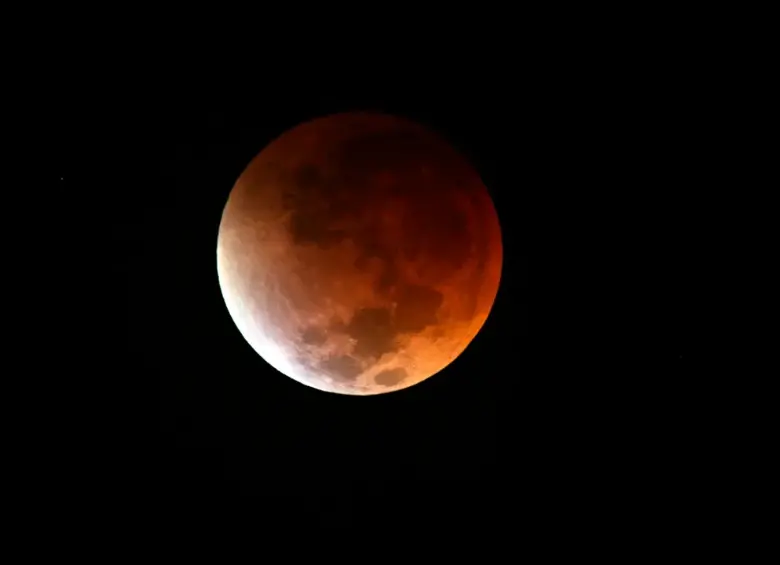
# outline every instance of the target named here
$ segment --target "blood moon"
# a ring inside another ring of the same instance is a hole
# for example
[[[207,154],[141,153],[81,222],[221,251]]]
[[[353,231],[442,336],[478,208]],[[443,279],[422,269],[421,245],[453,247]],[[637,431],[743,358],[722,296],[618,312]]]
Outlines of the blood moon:
[[[218,278],[226,306],[241,334],[261,357],[286,376],[320,390],[351,395],[379,394],[409,387],[442,370],[462,352],[483,326],[497,294],[502,263],[502,245],[497,215],[486,188],[471,165],[440,136],[406,119],[375,113],[343,113],[316,119],[291,129],[272,142],[251,161],[231,191],[221,219],[217,247]]]

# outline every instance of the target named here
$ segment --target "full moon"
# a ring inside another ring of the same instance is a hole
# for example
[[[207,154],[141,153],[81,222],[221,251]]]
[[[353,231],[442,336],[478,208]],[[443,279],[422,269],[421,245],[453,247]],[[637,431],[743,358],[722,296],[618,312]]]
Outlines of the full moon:
[[[439,135],[407,119],[376,113],[343,113],[316,119],[287,131],[260,152],[240,175],[229,196],[220,221],[217,245],[217,268],[220,287],[228,310],[239,331],[254,350],[273,367],[294,380],[323,391],[353,395],[373,395],[407,388],[441,371],[462,353],[484,325],[497,294],[502,266],[502,245],[498,218],[487,189],[469,162]]]

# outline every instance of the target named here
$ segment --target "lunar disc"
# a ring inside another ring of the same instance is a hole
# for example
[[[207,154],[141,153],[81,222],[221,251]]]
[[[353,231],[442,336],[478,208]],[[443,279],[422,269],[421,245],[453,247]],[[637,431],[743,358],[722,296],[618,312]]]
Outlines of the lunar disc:
[[[290,129],[262,150],[247,166],[232,189],[222,214],[217,243],[218,278],[227,309],[243,337],[265,361],[292,379],[324,391],[355,395],[381,394],[409,387],[439,372],[461,354],[486,321],[498,291],[502,262],[502,244],[497,214],[487,190],[473,166],[439,135],[406,119],[375,113],[342,113],[314,120]]]

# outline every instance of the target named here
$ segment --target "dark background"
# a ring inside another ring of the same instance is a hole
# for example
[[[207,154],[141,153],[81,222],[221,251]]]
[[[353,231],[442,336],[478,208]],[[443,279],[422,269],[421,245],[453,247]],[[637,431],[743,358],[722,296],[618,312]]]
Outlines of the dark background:
[[[525,237],[509,207],[522,205],[522,195],[511,195],[520,179],[501,177],[501,143],[495,132],[499,119],[482,100],[465,104],[462,96],[429,95],[356,90],[352,95],[324,90],[306,96],[292,91],[263,96],[231,107],[158,107],[148,141],[135,165],[143,168],[142,181],[132,195],[134,213],[118,234],[130,246],[121,266],[128,343],[144,379],[159,396],[159,413],[152,415],[160,429],[151,452],[160,486],[186,491],[193,489],[264,495],[385,492],[426,485],[487,483],[497,470],[497,403],[507,380],[526,370],[527,340]],[[275,371],[253,351],[237,330],[224,305],[216,275],[216,239],[223,206],[234,182],[252,158],[283,131],[314,117],[347,110],[377,110],[410,117],[442,133],[470,159],[483,176],[502,218],[512,218],[504,228],[505,264],[500,294],[488,323],[466,352],[442,373],[413,388],[393,394],[361,398],[328,394],[303,386]]]
[[[346,520],[356,519],[356,508],[375,497],[414,509],[419,492],[437,498],[446,509],[479,504],[488,509],[517,499],[549,516],[558,507],[581,513],[607,501],[628,506],[656,501],[692,484],[702,422],[695,417],[702,389],[688,369],[696,352],[691,328],[696,309],[697,206],[705,189],[700,172],[716,164],[708,149],[716,133],[701,71],[681,60],[661,62],[655,53],[633,52],[596,57],[573,52],[549,65],[549,59],[466,66],[444,60],[436,73],[391,68],[370,75],[361,65],[347,65],[323,78],[289,81],[245,73],[231,79],[241,87],[219,88],[228,82],[161,83],[147,78],[142,87],[118,89],[89,112],[90,120],[75,137],[60,133],[58,184],[93,189],[83,207],[107,237],[92,244],[110,266],[95,292],[106,290],[106,331],[91,348],[95,370],[84,389],[86,458],[98,460],[106,491],[192,499],[234,495],[299,501]],[[502,227],[504,262],[499,294],[485,327],[464,353],[441,373],[405,391],[374,397],[350,397],[327,394],[305,387],[271,369],[243,340],[222,302],[216,275],[216,239],[221,212],[231,187],[250,160],[280,133],[310,118],[347,110],[378,110],[412,118],[444,135],[473,162],[493,197]],[[71,114],[62,120],[68,133],[77,122]],[[527,268],[532,256],[534,286]]]

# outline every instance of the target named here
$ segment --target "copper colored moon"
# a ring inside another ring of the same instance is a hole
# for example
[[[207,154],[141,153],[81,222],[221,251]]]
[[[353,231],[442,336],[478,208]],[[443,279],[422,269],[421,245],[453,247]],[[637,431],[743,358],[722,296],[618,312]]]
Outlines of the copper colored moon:
[[[402,389],[420,382],[443,369],[459,356],[482,327],[496,298],[502,265],[502,244],[497,214],[484,184],[466,159],[435,133],[405,119],[374,113],[344,113],[313,120],[284,133],[258,154],[240,176],[230,194],[221,219],[217,249],[218,278],[226,306],[240,332],[256,352],[280,372],[304,384],[324,391],[356,395],[371,395]]]

